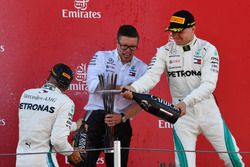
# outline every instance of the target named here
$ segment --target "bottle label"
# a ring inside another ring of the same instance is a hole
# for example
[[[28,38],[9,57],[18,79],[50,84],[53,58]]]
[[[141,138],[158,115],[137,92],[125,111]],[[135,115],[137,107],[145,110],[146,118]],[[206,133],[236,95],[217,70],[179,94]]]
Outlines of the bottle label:
[[[151,99],[153,99],[153,100],[163,104],[172,108],[174,108],[176,107],[172,104],[166,101],[165,100],[155,96],[151,95]]]
[[[86,157],[86,151],[85,151],[87,144],[87,132],[85,127],[85,123],[83,123],[80,128],[75,134],[72,141],[72,145],[74,148],[78,148],[80,150],[80,154],[81,154],[83,161]]]

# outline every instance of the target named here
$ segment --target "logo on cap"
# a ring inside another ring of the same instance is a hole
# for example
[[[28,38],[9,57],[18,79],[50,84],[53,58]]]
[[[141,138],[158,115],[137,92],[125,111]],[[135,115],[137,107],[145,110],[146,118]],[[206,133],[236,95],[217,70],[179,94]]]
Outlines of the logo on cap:
[[[70,80],[71,79],[70,75],[64,72],[63,71],[62,76],[63,76],[68,79]]]
[[[184,24],[185,20],[185,18],[180,17],[176,16],[172,16],[170,20],[170,22],[181,24]]]

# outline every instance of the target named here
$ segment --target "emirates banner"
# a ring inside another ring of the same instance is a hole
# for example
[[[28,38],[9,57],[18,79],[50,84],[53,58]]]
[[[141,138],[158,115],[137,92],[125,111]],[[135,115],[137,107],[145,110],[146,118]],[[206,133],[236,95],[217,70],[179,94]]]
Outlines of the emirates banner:
[[[56,0],[30,1],[26,0],[20,1],[14,0],[2,1],[0,15],[0,64],[1,70],[0,93],[0,139],[0,166],[11,167],[15,166],[15,155],[18,139],[18,105],[21,94],[26,89],[39,87],[46,81],[50,68],[57,63],[66,63],[74,70],[75,77],[67,93],[76,105],[74,121],[83,116],[85,112],[83,108],[88,98],[88,90],[86,84],[87,69],[89,61],[96,51],[103,50],[110,50],[116,48],[116,33],[120,25],[127,24],[132,24],[139,30],[140,40],[137,56],[148,64],[155,53],[157,48],[165,44],[169,39],[169,34],[163,30],[168,26],[170,17],[175,11],[183,9],[189,10],[194,14],[197,23],[195,32],[198,37],[207,40],[216,46],[219,52],[221,65],[218,84],[215,92],[223,117],[236,140],[241,152],[250,152],[250,134],[248,129],[250,120],[250,114],[247,104],[250,104],[250,96],[249,91],[250,79],[247,72],[250,62],[248,51],[250,36],[247,28],[250,24],[248,20],[250,16],[249,8],[250,4],[248,0],[226,2],[213,0],[207,1],[191,0],[187,1],[175,0],[159,0],[155,1],[149,0]],[[142,111],[132,120],[133,134],[128,166],[157,167],[166,166],[174,163],[174,149],[172,135],[172,125]],[[217,166],[223,166],[223,162],[216,153],[204,153],[199,152],[196,157],[198,166],[212,167]],[[153,89],[151,93],[167,100],[171,100],[165,74],[158,85]],[[197,143],[197,150],[214,150],[204,137],[200,136]],[[59,164],[63,167],[70,166],[64,156],[58,154]],[[101,154],[97,162],[98,167],[105,166],[104,154]],[[242,154],[245,164],[250,166],[250,154]]]

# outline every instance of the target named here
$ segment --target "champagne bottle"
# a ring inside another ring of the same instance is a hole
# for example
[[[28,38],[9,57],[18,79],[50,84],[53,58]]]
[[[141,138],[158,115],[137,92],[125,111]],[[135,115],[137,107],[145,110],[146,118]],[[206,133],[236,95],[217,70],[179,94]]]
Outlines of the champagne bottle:
[[[177,121],[180,116],[181,111],[179,110],[172,104],[159,97],[148,94],[144,94],[133,92],[132,91],[133,98],[145,111],[162,119],[173,124]],[[122,92],[125,92],[126,90],[127,89],[123,89]]]
[[[73,147],[81,150],[80,152],[82,160],[80,163],[76,164],[71,164],[75,167],[82,167],[84,163],[85,157],[86,159],[86,154],[87,154],[85,150],[87,145],[87,131],[85,126],[86,124],[85,120],[83,120],[82,123],[81,127],[78,129],[72,139],[72,145]]]

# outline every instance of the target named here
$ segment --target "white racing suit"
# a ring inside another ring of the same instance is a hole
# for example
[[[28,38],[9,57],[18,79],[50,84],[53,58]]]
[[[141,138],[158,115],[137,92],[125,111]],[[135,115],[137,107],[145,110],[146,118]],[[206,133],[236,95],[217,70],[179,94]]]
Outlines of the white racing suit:
[[[219,69],[219,57],[216,48],[208,42],[195,37],[184,49],[182,46],[177,46],[173,40],[158,49],[156,54],[152,59],[147,71],[144,76],[131,85],[136,89],[136,92],[144,92],[154,87],[159,82],[161,74],[166,70],[168,81],[173,102],[175,104],[181,101],[185,102],[186,106],[186,114],[180,118],[174,125],[174,129],[173,133],[174,137],[175,149],[183,151],[175,152],[176,162],[177,166],[184,167],[196,167],[196,156],[194,152],[185,152],[185,150],[192,151],[196,150],[196,144],[197,136],[202,132],[216,150],[222,152],[228,151],[234,152],[239,150],[234,139],[222,118],[218,107],[212,94],[216,87]],[[226,166],[231,166],[238,167],[245,166],[239,153],[220,153],[219,155],[221,159],[223,159]]]
[[[21,97],[19,107],[19,139],[17,149],[17,154],[26,153],[39,153],[37,154],[21,155],[17,155],[16,163],[16,167],[57,167],[58,165],[56,158],[56,154],[51,152],[62,152],[63,155],[68,155],[72,154],[73,149],[68,142],[68,136],[70,132],[70,128],[72,123],[72,119],[74,112],[74,104],[72,100],[52,84],[46,84],[41,88],[28,90],[24,91]],[[71,151],[69,152],[63,152],[65,151]]]

